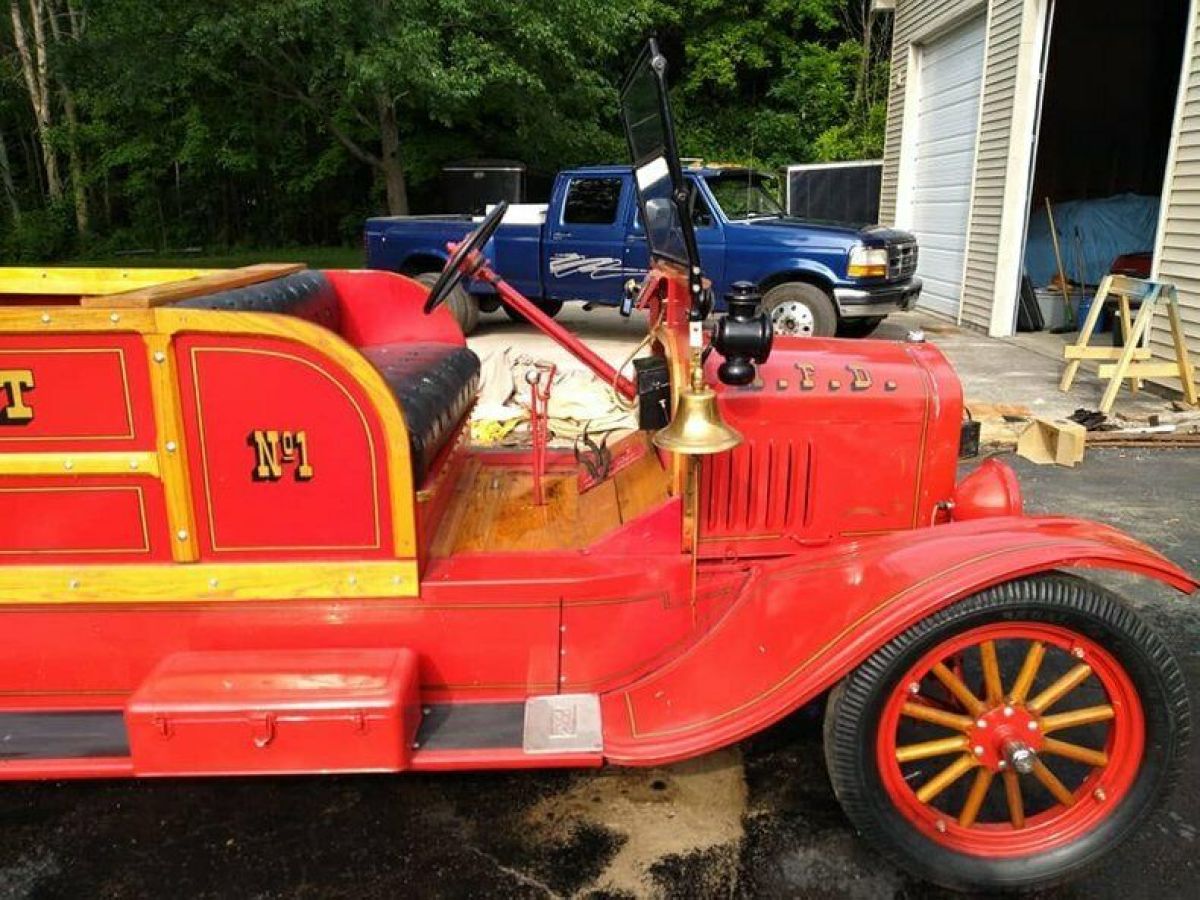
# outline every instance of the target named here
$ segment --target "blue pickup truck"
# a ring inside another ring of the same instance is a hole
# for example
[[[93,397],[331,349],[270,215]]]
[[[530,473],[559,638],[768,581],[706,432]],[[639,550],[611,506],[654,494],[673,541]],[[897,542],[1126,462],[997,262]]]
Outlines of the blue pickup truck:
[[[882,227],[829,224],[789,218],[776,200],[772,177],[749,169],[695,165],[685,171],[693,192],[693,221],[706,277],[711,279],[719,310],[728,285],[742,280],[757,283],[778,334],[866,336],[892,311],[911,308],[922,286],[915,274],[918,252],[915,238],[909,233]],[[631,170],[624,166],[599,166],[566,170],[557,176],[548,205],[512,206],[487,251],[492,267],[521,292],[554,315],[566,300],[601,305],[620,305],[630,278],[640,282],[648,267],[646,240],[639,217]],[[371,217],[365,227],[367,266],[429,279],[445,265],[447,243],[460,241],[476,225],[470,216]],[[480,313],[494,311],[500,303],[484,284],[462,285],[448,302],[467,333],[475,327]]]

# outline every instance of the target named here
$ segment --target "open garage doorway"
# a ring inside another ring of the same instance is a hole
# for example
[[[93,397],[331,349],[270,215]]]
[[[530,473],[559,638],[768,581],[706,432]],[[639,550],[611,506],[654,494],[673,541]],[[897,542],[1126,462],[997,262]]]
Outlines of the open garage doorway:
[[[1028,331],[1040,321],[1043,331],[1070,335],[1084,315],[1100,279],[1114,269],[1149,278],[1174,122],[1189,12],[1189,0],[1056,0],[1048,16],[1049,33],[1024,256],[1026,314],[1017,316],[1018,330]],[[1046,201],[1050,200],[1059,252],[1056,259]],[[1068,284],[1065,296],[1060,287],[1059,257]],[[1036,299],[1037,315],[1028,315]]]

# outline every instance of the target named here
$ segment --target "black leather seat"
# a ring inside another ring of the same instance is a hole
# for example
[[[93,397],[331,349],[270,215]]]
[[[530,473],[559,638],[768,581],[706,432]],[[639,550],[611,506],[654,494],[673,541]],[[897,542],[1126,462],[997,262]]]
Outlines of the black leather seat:
[[[437,456],[473,402],[479,385],[480,365],[478,357],[464,346],[431,342],[408,342],[358,348],[382,375],[401,405],[410,436],[415,484],[420,486]],[[339,332],[341,315],[336,291],[320,271],[306,270],[257,284],[184,300],[176,305],[183,307],[281,314],[295,316]]]
[[[437,343],[401,343],[362,348],[361,352],[382,375],[401,405],[410,434],[415,484],[421,484],[438,454],[474,401],[479,382],[480,362],[475,353],[466,347]]]

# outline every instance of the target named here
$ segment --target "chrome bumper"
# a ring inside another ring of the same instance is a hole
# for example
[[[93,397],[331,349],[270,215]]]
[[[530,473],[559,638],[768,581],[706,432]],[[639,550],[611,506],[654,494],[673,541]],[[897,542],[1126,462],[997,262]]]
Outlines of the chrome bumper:
[[[911,309],[919,296],[923,285],[920,279],[915,277],[898,284],[888,284],[858,288],[835,288],[833,294],[840,318],[859,318],[884,316],[892,312]]]

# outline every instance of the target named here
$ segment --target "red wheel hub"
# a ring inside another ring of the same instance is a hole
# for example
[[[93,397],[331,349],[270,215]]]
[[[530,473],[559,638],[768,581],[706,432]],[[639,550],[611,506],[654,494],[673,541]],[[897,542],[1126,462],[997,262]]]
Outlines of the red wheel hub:
[[[1042,748],[1042,734],[1038,716],[1021,705],[1000,704],[988,709],[976,719],[975,723],[967,732],[969,744],[979,764],[985,766],[995,773],[1003,772],[1010,763],[1006,756],[1006,748],[1012,751],[1014,745],[1022,745],[1036,753]]]
[[[971,629],[940,644],[921,658],[901,679],[884,706],[876,744],[876,760],[888,798],[911,825],[937,843],[962,853],[995,858],[1027,855],[1071,843],[1103,821],[1125,797],[1137,777],[1144,750],[1144,719],[1136,688],[1122,666],[1105,648],[1067,629],[1033,622],[994,624]]]

